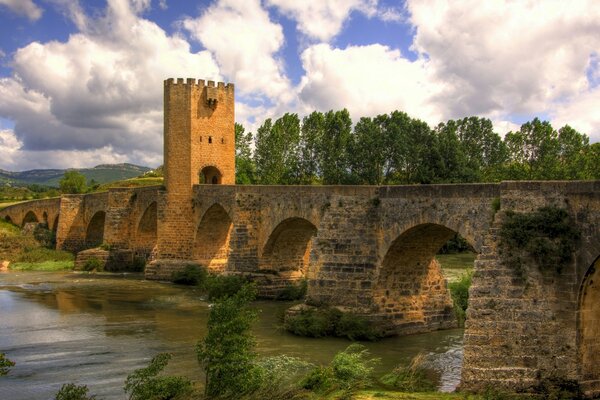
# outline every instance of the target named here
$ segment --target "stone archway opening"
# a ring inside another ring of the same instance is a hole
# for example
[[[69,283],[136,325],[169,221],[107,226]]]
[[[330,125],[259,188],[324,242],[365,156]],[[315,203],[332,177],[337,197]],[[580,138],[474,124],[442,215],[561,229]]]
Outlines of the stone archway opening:
[[[225,209],[220,204],[214,204],[205,212],[198,226],[193,256],[196,261],[205,266],[211,271],[222,272],[227,265],[229,253],[229,245],[232,227],[233,227],[232,221]]]
[[[106,213],[103,211],[99,211],[94,214],[89,223],[86,230],[85,245],[86,248],[93,248],[98,246],[103,243],[104,235],[104,229]]]
[[[36,215],[33,211],[28,211],[23,219],[22,223],[22,227],[29,223],[39,223],[38,217]]]
[[[52,230],[56,235],[57,229],[58,231],[59,214],[54,218],[54,221],[52,226]]]
[[[260,270],[266,270],[285,275],[290,275],[290,278],[301,278],[308,277],[309,272],[312,243],[312,238],[317,234],[317,229],[312,223],[305,219],[301,218],[289,218],[278,224],[269,237],[264,248],[260,264]]]
[[[200,184],[222,184],[222,173],[216,167],[212,166],[207,166],[202,169],[200,173]]]
[[[436,224],[422,224],[406,230],[392,242],[383,260],[374,291],[374,303],[386,325],[385,330],[390,334],[411,334],[456,327],[457,319],[445,276],[436,257],[441,248],[451,239],[455,237],[456,232],[444,226]]]
[[[600,395],[600,257],[598,257],[589,269],[583,282],[580,290],[579,331],[579,352],[581,371],[580,385],[582,389],[587,395],[592,397]]]
[[[136,254],[147,259],[152,251],[157,242],[157,202],[152,202],[146,209],[140,219],[137,227],[135,244]]]

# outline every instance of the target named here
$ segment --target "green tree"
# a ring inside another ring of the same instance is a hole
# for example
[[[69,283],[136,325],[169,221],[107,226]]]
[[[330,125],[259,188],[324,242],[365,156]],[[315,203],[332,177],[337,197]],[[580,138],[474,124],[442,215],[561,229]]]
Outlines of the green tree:
[[[325,117],[323,113],[315,111],[303,118],[301,132],[299,147],[300,156],[299,161],[299,183],[306,184],[313,184],[321,181],[321,159],[320,148],[324,137],[325,121]]]
[[[559,160],[560,170],[556,179],[565,179],[569,180],[582,179],[586,179],[586,154],[589,148],[589,138],[585,135],[580,133],[568,125],[564,125],[558,132]]]
[[[391,164],[389,158],[389,149],[386,145],[385,129],[384,129],[387,119],[387,115],[380,115],[374,119],[365,117],[361,118],[354,128],[354,138],[353,147],[350,156],[353,175],[357,184],[365,184],[380,185],[384,183],[386,179],[388,168]]]
[[[506,172],[505,179],[532,179],[541,180],[554,179],[557,175],[559,171],[559,147],[558,134],[553,128],[549,122],[540,120],[536,117],[533,121],[523,124],[518,132],[509,132],[505,137],[505,141],[508,150],[509,164]]]
[[[344,184],[349,182],[350,176],[350,161],[349,150],[352,146],[352,122],[348,111],[344,109],[340,111],[330,111],[325,114],[323,139],[321,142],[320,155],[323,180],[323,184]]]
[[[255,182],[255,178],[256,168],[252,157],[251,144],[253,139],[251,131],[246,134],[244,127],[240,124],[236,123],[235,126],[235,154],[236,184],[251,184]]]
[[[8,374],[10,370],[15,364],[14,362],[7,358],[6,357],[4,353],[0,353],[0,376],[3,376]]]
[[[600,179],[600,168],[598,167],[600,164],[600,141],[589,146],[585,154],[585,160],[584,175],[585,179]]]
[[[199,342],[196,349],[199,362],[203,367],[206,374],[205,395],[210,398],[214,397],[225,398],[239,398],[258,389],[261,383],[261,370],[255,364],[256,355],[254,351],[255,341],[250,331],[251,325],[257,318],[256,312],[249,308],[249,303],[256,297],[256,290],[253,285],[247,284],[242,289],[232,296],[223,298],[214,303],[209,315],[207,336]]]
[[[94,395],[88,396],[89,388],[85,385],[76,385],[73,383],[69,383],[67,384],[63,384],[55,396],[55,400],[95,400],[96,396]]]
[[[65,172],[65,173],[63,178],[59,182],[59,186],[62,193],[73,194],[77,194],[86,192],[86,177],[82,174],[74,170],[69,170]]]
[[[262,184],[294,184],[299,182],[299,166],[298,168],[299,157],[300,123],[298,115],[286,113],[274,123],[268,118],[257,131],[255,158],[258,182]]]
[[[125,392],[129,394],[129,400],[165,400],[172,399],[181,394],[191,391],[192,385],[189,379],[179,376],[158,376],[164,369],[171,358],[171,354],[167,353],[161,353],[153,357],[148,366],[137,370],[127,376],[124,388]]]

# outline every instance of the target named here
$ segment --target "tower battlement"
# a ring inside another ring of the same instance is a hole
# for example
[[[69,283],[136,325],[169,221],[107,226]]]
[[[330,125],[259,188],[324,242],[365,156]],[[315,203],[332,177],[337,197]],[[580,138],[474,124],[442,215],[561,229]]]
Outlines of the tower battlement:
[[[169,78],[164,81],[165,90],[166,89],[171,86],[181,86],[181,85],[200,88],[215,88],[230,91],[234,90],[234,83],[216,82],[212,80],[208,80],[192,78],[175,78]]]

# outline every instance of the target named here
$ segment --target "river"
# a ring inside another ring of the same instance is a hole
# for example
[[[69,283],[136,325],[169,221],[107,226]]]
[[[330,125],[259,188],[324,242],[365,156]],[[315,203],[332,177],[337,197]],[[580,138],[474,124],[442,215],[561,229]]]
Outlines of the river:
[[[0,378],[0,400],[51,400],[63,383],[86,384],[99,399],[125,399],[123,383],[127,375],[136,369],[147,365],[150,358],[161,351],[174,354],[166,372],[187,376],[194,380],[201,380],[202,373],[195,356],[194,345],[205,335],[209,304],[202,300],[197,289],[170,284],[143,280],[140,275],[91,275],[78,273],[0,272],[0,350],[17,363],[8,375]],[[458,384],[462,359],[462,330],[456,329],[402,337],[387,338],[375,343],[364,343],[373,355],[382,359],[376,371],[381,375],[400,363],[406,363],[420,352],[426,353],[429,365],[440,375],[439,390],[450,391]],[[257,342],[257,352],[261,355],[287,354],[318,364],[327,364],[335,354],[350,344],[348,340],[331,338],[315,339],[297,337],[280,329],[282,312],[293,303],[258,301],[253,304],[261,313],[253,329]]]

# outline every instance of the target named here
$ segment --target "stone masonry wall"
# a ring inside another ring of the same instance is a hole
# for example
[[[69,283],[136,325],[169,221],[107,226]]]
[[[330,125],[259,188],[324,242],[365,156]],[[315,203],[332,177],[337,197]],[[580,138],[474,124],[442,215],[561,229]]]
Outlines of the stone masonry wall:
[[[501,207],[494,220],[494,224],[485,236],[485,241],[475,265],[475,273],[471,288],[465,335],[464,362],[462,374],[462,387],[468,389],[480,389],[484,386],[503,387],[509,390],[529,390],[545,379],[573,380],[582,382],[581,359],[581,333],[579,317],[580,290],[584,277],[600,253],[600,185],[596,182],[506,182],[501,185]],[[499,230],[503,221],[503,211],[529,212],[548,205],[566,208],[582,232],[582,240],[573,264],[559,275],[540,272],[532,261],[527,266],[525,283],[515,275],[514,271],[503,263],[499,248]],[[595,371],[596,383],[591,383],[585,390],[599,390],[600,375]]]

